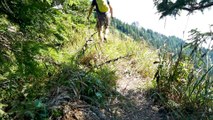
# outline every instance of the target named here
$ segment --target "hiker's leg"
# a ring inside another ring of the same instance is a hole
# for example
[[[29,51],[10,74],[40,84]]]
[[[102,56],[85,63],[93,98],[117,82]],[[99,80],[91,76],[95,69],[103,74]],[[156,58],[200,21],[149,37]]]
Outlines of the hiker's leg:
[[[99,38],[102,42],[103,38],[102,27],[100,25],[99,26],[97,22],[97,29]]]
[[[97,26],[98,35],[100,40],[103,41],[103,30],[102,25],[103,27],[103,22],[101,14],[97,13],[97,24],[96,28]]]
[[[109,31],[109,26],[106,26],[104,32],[104,40],[107,40]]]
[[[110,14],[106,14],[105,18],[104,31],[104,39],[107,40],[108,35],[109,31],[110,19]]]

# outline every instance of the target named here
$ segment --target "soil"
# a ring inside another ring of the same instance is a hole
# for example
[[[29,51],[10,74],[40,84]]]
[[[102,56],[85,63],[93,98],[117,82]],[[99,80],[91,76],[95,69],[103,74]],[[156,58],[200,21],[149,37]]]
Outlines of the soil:
[[[129,65],[125,63],[126,64],[120,64],[118,68],[118,72],[119,76],[121,76],[119,80],[117,82],[117,87],[118,87],[117,91],[126,98],[126,102],[122,104],[122,106],[120,109],[120,116],[117,118],[120,120],[160,120],[162,119],[162,115],[159,112],[159,106],[154,105],[153,102],[153,101],[150,96],[149,90],[150,85],[152,85],[151,80],[153,79],[149,78],[145,78],[138,73],[133,69],[135,68],[131,66],[131,62],[130,60]]]

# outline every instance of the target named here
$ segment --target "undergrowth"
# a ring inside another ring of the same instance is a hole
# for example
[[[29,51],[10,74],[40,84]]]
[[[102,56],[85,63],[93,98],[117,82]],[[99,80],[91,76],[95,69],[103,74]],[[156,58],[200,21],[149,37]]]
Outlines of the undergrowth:
[[[116,63],[121,62],[126,63],[131,60],[131,65],[134,66],[136,72],[140,73],[143,77],[150,77],[154,75],[156,68],[152,63],[157,57],[155,50],[149,48],[146,43],[135,41],[125,35],[120,33],[112,28],[107,43],[100,43],[96,33],[91,38],[91,35],[96,32],[91,28],[95,28],[95,19],[93,18],[88,23],[85,18],[87,8],[89,5],[89,0],[68,0],[60,1],[63,6],[60,10],[53,8],[54,1],[50,0],[25,0],[23,1],[14,0],[0,2],[0,51],[0,119],[51,119],[59,117],[63,114],[61,109],[57,108],[67,102],[81,100],[85,101],[91,105],[102,107],[112,102],[118,94],[116,91],[116,80],[120,77],[115,73],[118,67]]]
[[[159,61],[158,69],[155,76],[157,90],[156,94],[158,99],[160,98],[160,102],[170,114],[173,119],[212,119],[213,101],[212,97],[213,87],[212,68],[213,68],[211,60],[208,56],[208,52],[202,51],[202,48],[197,46],[200,44],[194,44],[201,39],[196,39],[201,35],[206,36],[202,34],[197,34],[197,31],[193,31],[192,42],[182,47],[181,48],[177,55],[168,54],[166,51],[162,50],[159,55]],[[192,51],[189,53],[185,51]]]
[[[80,32],[76,32],[70,37],[70,41],[62,43],[57,50],[49,46],[48,48],[38,50],[41,54],[36,56],[38,60],[36,66],[39,66],[40,70],[28,71],[34,73],[39,72],[38,76],[31,75],[25,76],[27,75],[18,76],[18,73],[3,78],[1,84],[1,115],[2,119],[8,119],[12,118],[17,119],[39,119],[56,118],[62,115],[61,109],[53,106],[59,106],[66,102],[78,100],[82,100],[92,105],[102,107],[110,104],[118,95],[116,91],[116,81],[119,77],[116,73],[117,67],[115,62],[121,62],[132,61],[136,71],[145,77],[151,77],[154,73],[157,67],[153,67],[152,63],[156,58],[156,53],[148,47],[145,43],[134,41],[127,37],[123,38],[119,38],[119,34],[116,30],[112,31],[107,43],[100,43],[96,35],[89,40],[90,35],[88,34],[88,30],[83,27],[78,27]],[[150,55],[154,57],[146,57]]]

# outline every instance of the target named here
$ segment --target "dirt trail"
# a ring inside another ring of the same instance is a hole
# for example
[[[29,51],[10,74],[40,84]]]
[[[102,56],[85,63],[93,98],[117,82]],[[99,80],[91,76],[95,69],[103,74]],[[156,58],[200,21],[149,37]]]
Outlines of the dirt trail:
[[[158,111],[159,111],[158,107],[153,105],[153,103],[149,96],[147,96],[147,91],[146,93],[147,85],[148,87],[151,83],[151,79],[145,78],[147,79],[144,78],[139,74],[135,72],[134,71],[132,66],[131,68],[131,62],[129,65],[125,64],[121,65],[119,65],[117,74],[120,76],[121,76],[117,82],[118,92],[124,96],[128,100],[124,102],[123,101],[123,106],[121,107],[119,111],[120,115],[118,114],[118,119],[123,120],[161,120],[161,116]]]
[[[52,100],[53,105],[49,105],[57,107],[62,110],[64,116],[60,116],[56,118],[62,120],[164,120],[166,117],[159,113],[161,113],[161,109],[157,106],[155,106],[147,91],[147,87],[152,84],[151,83],[151,79],[145,78],[147,79],[144,78],[134,70],[135,68],[131,65],[131,61],[128,61],[128,65],[126,61],[124,62],[117,62],[116,67],[117,65],[117,69],[116,73],[119,78],[117,81],[117,91],[120,95],[119,94],[117,98],[113,98],[109,105],[108,105],[103,109],[99,108],[96,106],[92,106],[85,102],[81,100],[76,100],[72,101],[71,102],[69,97],[67,102],[67,93],[69,93],[68,88],[57,88],[55,93],[58,93],[55,95],[51,95],[53,96]],[[58,101],[63,102],[62,106],[61,104],[57,102],[56,103],[53,101]]]

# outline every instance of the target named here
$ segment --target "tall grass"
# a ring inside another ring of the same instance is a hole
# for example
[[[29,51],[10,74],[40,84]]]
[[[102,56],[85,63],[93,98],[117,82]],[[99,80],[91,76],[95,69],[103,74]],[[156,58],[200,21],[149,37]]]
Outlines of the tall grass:
[[[158,91],[158,95],[161,99],[162,104],[171,110],[171,112],[175,119],[212,119],[213,103],[213,77],[212,72],[213,67],[211,61],[208,56],[208,53],[202,53],[201,48],[193,44],[188,44],[181,48],[177,55],[168,54],[167,52],[162,50],[159,55],[160,62],[158,66],[158,69],[155,75]],[[196,42],[196,38],[195,40],[192,42]]]
[[[158,58],[155,50],[151,49],[144,43],[135,41],[124,35],[121,37],[120,33],[115,30],[111,32],[108,41],[105,43],[100,43],[98,39],[97,34],[87,43],[93,30],[89,30],[84,26],[82,27],[78,27],[75,33],[72,31],[69,36],[69,40],[64,41],[57,49],[51,47],[47,47],[44,49],[39,49],[40,54],[36,56],[36,66],[40,67],[39,71],[28,71],[32,73],[39,72],[39,76],[28,75],[30,76],[16,76],[19,74],[14,72],[10,77],[4,78],[0,78],[1,82],[0,95],[0,117],[3,119],[11,119],[15,118],[20,119],[44,119],[53,116],[58,116],[60,110],[53,110],[51,107],[55,105],[49,103],[56,103],[56,101],[67,101],[67,99],[80,99],[94,105],[105,105],[116,95],[115,89],[118,76],[115,74],[119,63],[129,64],[129,61],[132,61],[130,65],[134,65],[136,71],[146,77],[150,77],[155,73],[156,67],[151,64]],[[84,49],[85,43],[88,46]],[[60,94],[58,97],[54,93]],[[54,92],[58,90],[60,92]]]

